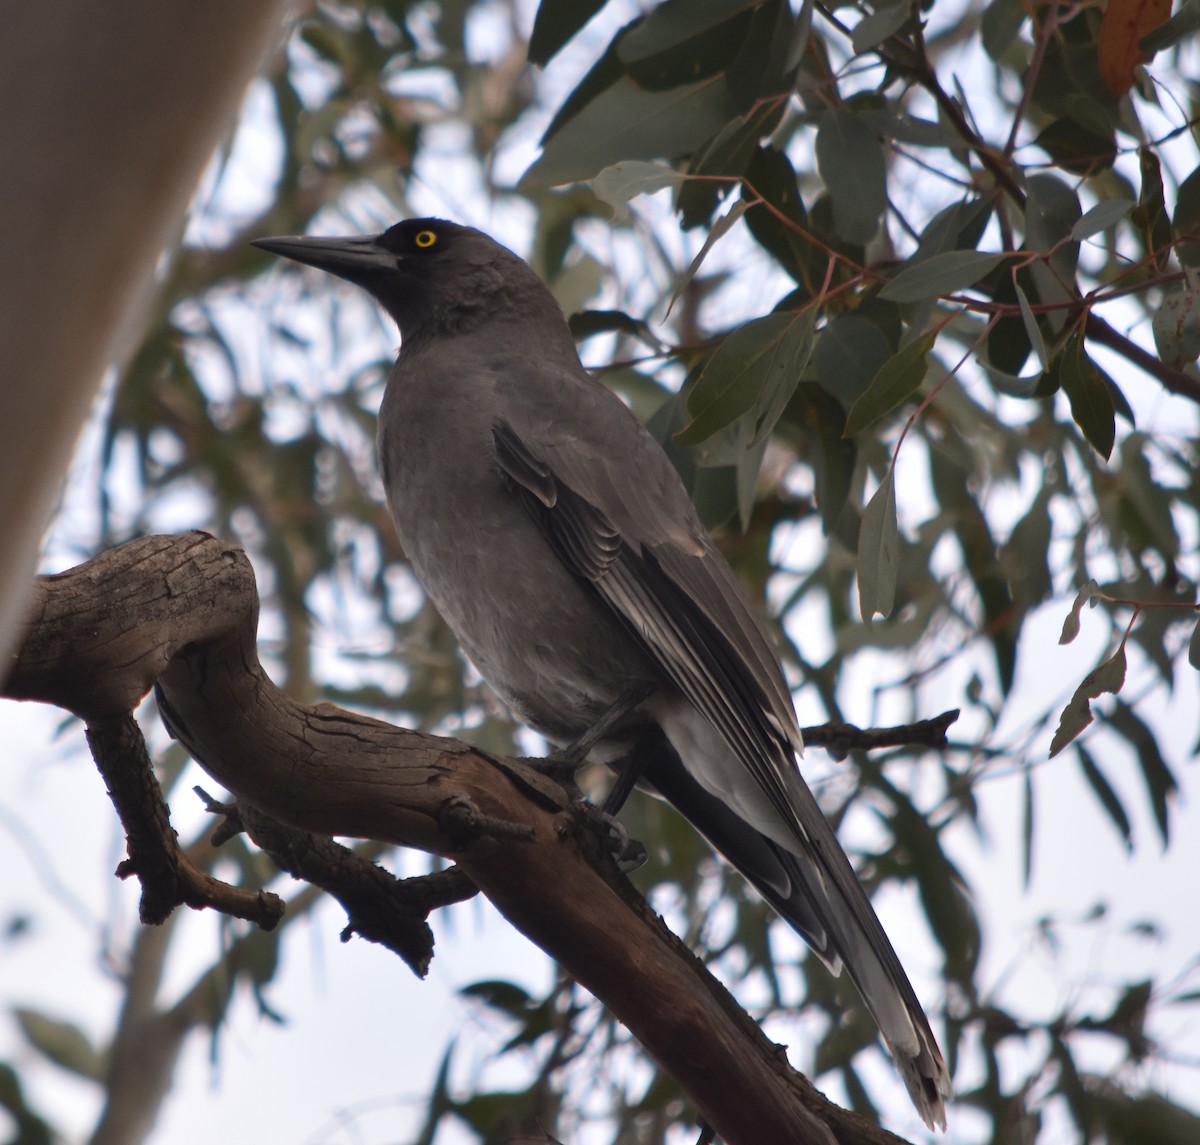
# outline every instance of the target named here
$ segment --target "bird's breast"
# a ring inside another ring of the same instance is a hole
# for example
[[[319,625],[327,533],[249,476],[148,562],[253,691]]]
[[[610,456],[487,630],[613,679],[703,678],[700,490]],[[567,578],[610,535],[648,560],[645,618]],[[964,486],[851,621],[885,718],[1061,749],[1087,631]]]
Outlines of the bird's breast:
[[[481,674],[523,720],[555,740],[566,741],[581,733],[632,683],[656,680],[657,670],[591,588],[566,569],[504,479],[497,461],[492,427],[504,411],[496,409],[485,384],[466,397],[453,379],[433,394],[426,385],[396,386],[394,378],[381,409],[379,432],[380,464],[391,514],[402,545],[418,580]]]

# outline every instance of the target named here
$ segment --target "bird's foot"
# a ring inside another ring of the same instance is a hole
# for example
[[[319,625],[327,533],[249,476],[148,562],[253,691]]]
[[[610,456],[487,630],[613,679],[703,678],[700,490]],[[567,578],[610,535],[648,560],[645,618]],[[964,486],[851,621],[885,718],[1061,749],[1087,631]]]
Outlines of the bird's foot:
[[[581,765],[581,761],[562,758],[557,751],[545,757],[521,757],[521,762],[563,787],[573,802],[583,802],[586,798],[576,780],[576,775]]]
[[[619,869],[626,874],[638,869],[646,863],[648,857],[645,847],[639,841],[632,839],[624,825],[614,816],[590,804],[586,804],[588,814],[594,821],[605,838],[606,843]]]

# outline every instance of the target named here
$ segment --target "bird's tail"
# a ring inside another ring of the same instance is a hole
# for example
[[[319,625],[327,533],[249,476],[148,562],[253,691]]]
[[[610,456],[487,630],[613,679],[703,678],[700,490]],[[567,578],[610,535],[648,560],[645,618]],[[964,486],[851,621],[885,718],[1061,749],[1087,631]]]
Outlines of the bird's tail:
[[[638,755],[645,763],[643,780],[679,810],[805,940],[836,975],[844,964],[878,1027],[915,1106],[928,1127],[946,1129],[946,1101],[952,1095],[948,1071],[926,1015],[844,852],[806,786],[802,792],[812,806],[800,809],[807,845],[801,854],[792,853],[757,830],[692,777],[665,736],[657,729],[638,746]]]

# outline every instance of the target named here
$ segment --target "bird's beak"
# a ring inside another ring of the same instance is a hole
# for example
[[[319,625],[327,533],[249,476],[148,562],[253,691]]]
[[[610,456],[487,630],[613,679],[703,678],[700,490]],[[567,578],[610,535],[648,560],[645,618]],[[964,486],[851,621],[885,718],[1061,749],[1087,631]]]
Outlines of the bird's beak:
[[[377,241],[378,236],[323,237],[298,236],[281,236],[253,240],[252,245],[270,252],[338,276],[359,285],[379,271],[395,271],[397,255],[381,247]]]

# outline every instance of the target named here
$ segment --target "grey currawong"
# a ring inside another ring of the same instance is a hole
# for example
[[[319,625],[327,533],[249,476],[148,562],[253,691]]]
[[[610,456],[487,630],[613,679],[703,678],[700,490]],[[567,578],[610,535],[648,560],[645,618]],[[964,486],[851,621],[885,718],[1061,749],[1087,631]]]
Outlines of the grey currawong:
[[[282,237],[259,240],[256,246],[344,278],[370,292],[398,324],[403,342],[379,412],[379,459],[394,526],[417,576],[480,673],[523,721],[560,745],[576,741],[632,691],[649,693],[602,737],[591,756],[617,767],[642,766],[642,781],[676,806],[836,971],[844,965],[861,993],[927,1126],[944,1128],[950,1079],[928,1020],[845,854],[797,769],[801,735],[778,658],[743,589],[704,528],[666,454],[619,399],[584,371],[562,313],[549,291],[521,259],[477,230],[436,219],[414,219],[374,236],[339,238]]]

